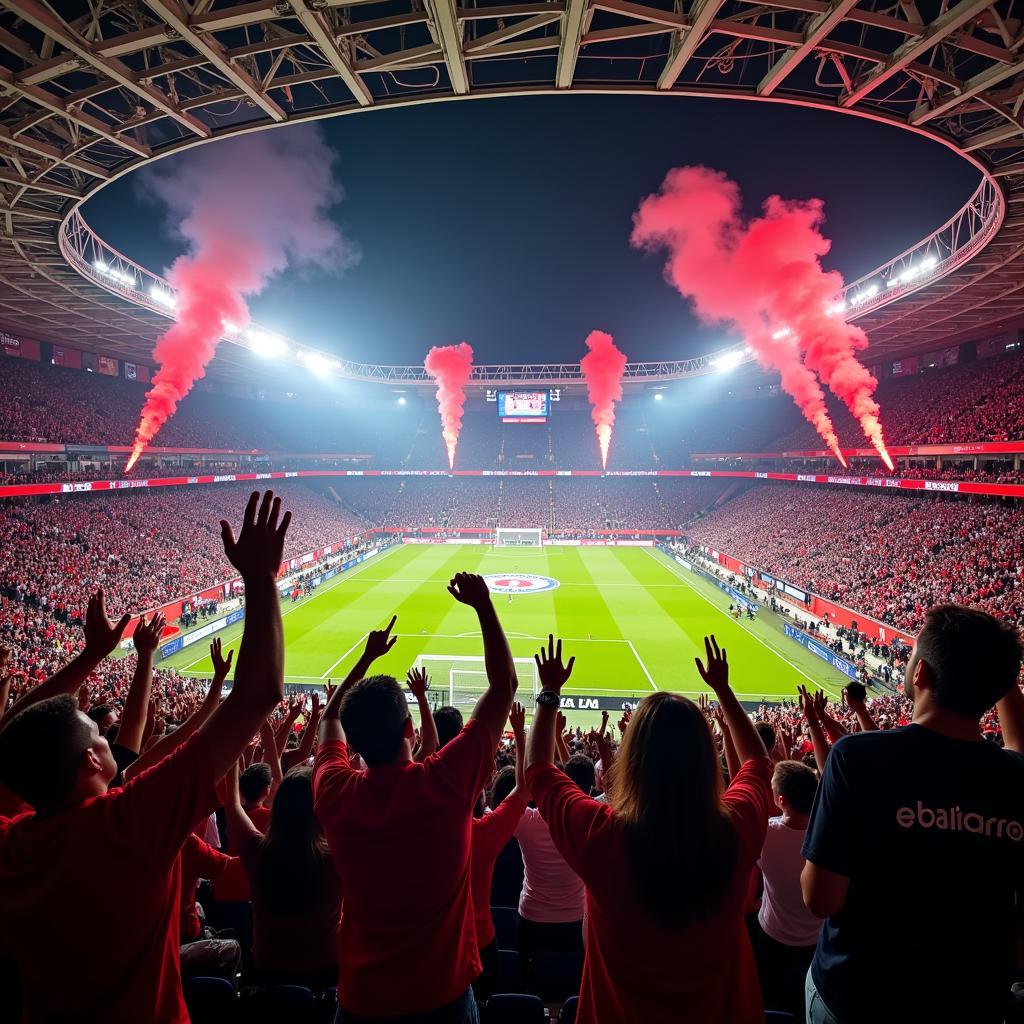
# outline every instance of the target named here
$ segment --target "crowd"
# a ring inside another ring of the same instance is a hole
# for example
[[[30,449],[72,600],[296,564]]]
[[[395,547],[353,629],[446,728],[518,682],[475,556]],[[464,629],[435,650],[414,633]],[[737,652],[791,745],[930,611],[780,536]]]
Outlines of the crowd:
[[[7,1015],[24,1021],[185,1022],[215,992],[223,1007],[216,1019],[460,1024],[537,1019],[547,1001],[581,1024],[762,1024],[765,1007],[817,1024],[955,1020],[994,1024],[1011,1018],[1021,868],[1024,713],[1018,633],[984,612],[946,603],[927,610],[901,693],[871,700],[853,683],[839,704],[802,688],[797,703],[746,713],[730,679],[745,672],[712,637],[680,681],[707,693],[697,703],[670,691],[653,692],[611,728],[567,729],[559,705],[575,659],[552,635],[535,656],[540,682],[528,734],[511,652],[484,579],[457,572],[444,596],[481,635],[487,684],[467,722],[455,708],[431,709],[427,675],[411,670],[404,684],[372,669],[401,640],[396,618],[368,634],[357,664],[328,696],[284,702],[284,649],[277,575],[289,538],[291,516],[270,493],[250,496],[237,535],[231,513],[221,530],[224,557],[245,582],[247,615],[237,661],[213,644],[214,677],[207,690],[175,687],[152,670],[163,622],[159,615],[138,620],[129,686],[119,704],[98,702],[83,686],[121,641],[129,614],[114,622],[98,589],[80,619],[83,641],[64,649],[44,678],[22,679],[18,657],[0,651],[0,955]],[[234,936],[217,929],[224,913],[243,906]],[[902,870],[898,898],[879,871]],[[97,886],[117,886],[99,908]]]
[[[979,605],[1014,623],[1024,622],[1024,580],[1021,576],[1020,550],[1024,549],[1024,512],[1012,505],[941,496],[880,493],[764,484],[752,487],[686,528],[691,540],[727,553],[790,583],[905,630],[917,631],[929,606],[949,602]]]

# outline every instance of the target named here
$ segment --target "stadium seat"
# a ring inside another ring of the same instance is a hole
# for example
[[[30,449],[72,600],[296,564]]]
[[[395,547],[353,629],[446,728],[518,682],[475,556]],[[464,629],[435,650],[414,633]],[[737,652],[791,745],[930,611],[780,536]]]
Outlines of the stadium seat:
[[[575,1024],[576,1017],[579,1001],[578,996],[574,996],[565,1001],[560,1010],[558,1018],[558,1024]]]
[[[323,1019],[320,1003],[309,988],[290,985],[274,985],[247,990],[243,995],[245,1024],[319,1024]]]
[[[547,1024],[548,1020],[546,1009],[541,999],[534,995],[522,994],[504,994],[493,996],[487,1003],[483,1017],[483,1024]]]
[[[187,1007],[192,1024],[233,1024],[237,1019],[238,1000],[234,987],[225,979],[213,977],[197,977],[188,982],[185,993]]]
[[[509,950],[516,949],[518,945],[516,930],[516,908],[491,906],[491,913],[496,932],[496,939],[499,949]]]
[[[499,949],[497,956],[497,968],[493,990],[495,994],[517,993],[523,990],[524,984],[522,964],[520,954],[515,950]]]
[[[527,966],[527,989],[547,1001],[560,1003],[574,995],[578,995],[582,976],[583,954],[571,952],[541,952],[533,955]]]

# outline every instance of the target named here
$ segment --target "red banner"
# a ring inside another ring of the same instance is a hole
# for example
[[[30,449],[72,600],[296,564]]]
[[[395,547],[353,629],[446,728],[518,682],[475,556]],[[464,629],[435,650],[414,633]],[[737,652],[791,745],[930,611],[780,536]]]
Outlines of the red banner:
[[[959,456],[1024,454],[1024,441],[1003,441],[999,442],[971,442],[952,444],[926,444],[911,446],[888,446],[889,453],[895,457]],[[767,460],[785,458],[835,458],[830,451],[816,449],[812,450],[794,450],[770,452],[706,452],[692,453],[691,458],[700,460],[742,459],[747,460]],[[842,450],[846,458],[878,458],[874,448],[847,448]]]
[[[55,365],[82,370],[82,352],[77,349],[60,346],[54,346],[52,358]]]

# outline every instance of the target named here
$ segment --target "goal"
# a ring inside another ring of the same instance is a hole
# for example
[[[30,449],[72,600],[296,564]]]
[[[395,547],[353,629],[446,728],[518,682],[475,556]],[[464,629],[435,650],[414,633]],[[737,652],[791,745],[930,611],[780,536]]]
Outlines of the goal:
[[[452,707],[473,707],[487,687],[487,679],[484,656],[422,655],[416,657],[415,667],[426,671],[431,681],[432,691],[436,693],[447,692],[447,701]],[[532,658],[513,658],[521,694],[528,693],[536,695],[539,685],[536,663]]]
[[[543,530],[539,528],[499,528],[495,529],[494,547],[498,548],[505,547],[543,547]]]

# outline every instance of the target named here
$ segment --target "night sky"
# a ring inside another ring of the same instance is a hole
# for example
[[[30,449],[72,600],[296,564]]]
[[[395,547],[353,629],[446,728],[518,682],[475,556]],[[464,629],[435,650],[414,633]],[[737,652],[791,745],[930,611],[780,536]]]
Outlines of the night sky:
[[[900,130],[841,115],[764,103],[651,97],[541,96],[467,101],[379,111],[320,122],[329,144],[339,153],[338,173],[347,194],[333,215],[363,252],[360,263],[338,278],[282,276],[251,304],[261,324],[345,357],[376,362],[420,362],[429,346],[469,340],[479,362],[579,360],[584,338],[593,327],[609,330],[632,360],[682,358],[732,341],[721,330],[697,325],[680,296],[663,281],[661,259],[629,248],[632,211],[672,167],[699,162],[723,171],[740,183],[749,214],[756,214],[763,198],[776,191],[786,198],[822,197],[826,205],[826,233],[835,242],[828,263],[852,280],[930,233],[960,206],[978,184],[977,172],[943,147]],[[181,248],[133,175],[105,189],[83,209],[88,222],[110,243],[155,271],[165,268]]]

